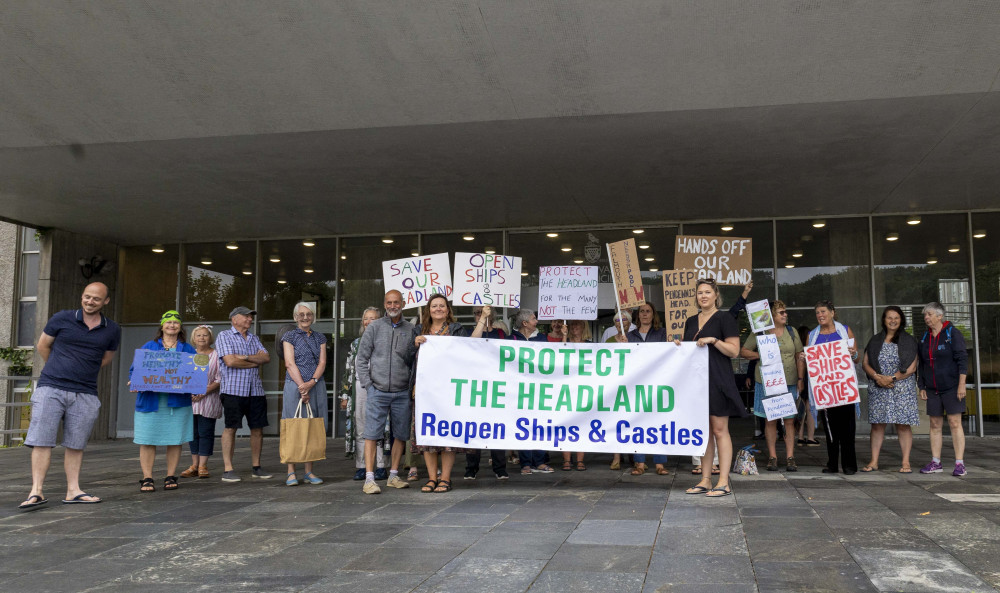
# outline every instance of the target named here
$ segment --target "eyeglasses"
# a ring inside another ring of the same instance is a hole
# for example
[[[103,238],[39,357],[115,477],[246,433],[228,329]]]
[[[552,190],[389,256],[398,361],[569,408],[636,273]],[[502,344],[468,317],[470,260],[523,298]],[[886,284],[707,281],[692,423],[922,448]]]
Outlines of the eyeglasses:
[[[787,311],[783,310],[775,312],[778,315],[787,315]]]

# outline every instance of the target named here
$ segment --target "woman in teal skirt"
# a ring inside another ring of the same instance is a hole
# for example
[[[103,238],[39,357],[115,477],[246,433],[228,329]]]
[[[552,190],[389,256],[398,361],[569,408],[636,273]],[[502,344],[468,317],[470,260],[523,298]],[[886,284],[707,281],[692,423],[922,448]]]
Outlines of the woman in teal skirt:
[[[155,483],[152,476],[157,446],[166,446],[166,476],[164,480],[164,490],[174,490],[178,488],[177,468],[180,458],[183,444],[193,440],[193,419],[191,394],[162,393],[146,391],[137,393],[134,420],[134,442],[140,446],[140,463],[143,475],[140,485],[140,492],[155,492]],[[155,338],[141,347],[146,350],[172,350],[193,354],[197,351],[185,341],[185,334],[182,328],[180,314],[172,309],[164,313],[161,318],[159,330]]]

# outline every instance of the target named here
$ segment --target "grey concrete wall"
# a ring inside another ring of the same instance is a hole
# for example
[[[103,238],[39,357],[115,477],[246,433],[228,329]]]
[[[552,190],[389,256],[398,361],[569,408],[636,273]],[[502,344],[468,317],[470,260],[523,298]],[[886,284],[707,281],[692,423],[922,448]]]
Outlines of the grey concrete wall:
[[[61,310],[79,308],[82,291],[91,282],[99,281],[108,285],[111,302],[104,311],[108,317],[114,317],[117,280],[118,256],[118,246],[98,238],[56,230],[49,230],[42,239],[39,269],[39,285],[36,329],[40,333],[51,315]],[[115,371],[118,359],[115,363],[104,368],[99,375],[98,390],[102,406],[100,414],[90,438],[101,440],[109,438],[112,434],[109,429],[113,424],[117,401]],[[108,261],[100,273],[88,279],[83,276],[78,260],[82,258],[89,261],[94,255],[99,255]],[[35,361],[35,374],[41,371],[43,364],[37,355]]]
[[[0,221],[0,347],[10,347],[14,341],[14,316],[17,309],[17,296],[15,292],[15,277],[18,259],[17,244],[18,226]],[[10,401],[13,385],[8,381],[0,381],[0,402],[5,403]],[[8,428],[8,414],[6,408],[0,408],[0,431]],[[0,375],[6,375],[8,363],[0,360]],[[6,435],[0,434],[0,443],[7,444]]]

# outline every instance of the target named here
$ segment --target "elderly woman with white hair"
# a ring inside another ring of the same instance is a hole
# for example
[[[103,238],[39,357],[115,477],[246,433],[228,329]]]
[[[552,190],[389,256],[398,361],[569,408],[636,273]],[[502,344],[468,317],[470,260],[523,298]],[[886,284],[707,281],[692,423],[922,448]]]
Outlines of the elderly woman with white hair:
[[[968,356],[963,333],[949,321],[944,320],[945,307],[937,302],[930,302],[922,311],[927,330],[918,344],[919,368],[919,378],[918,383],[920,398],[926,401],[927,414],[930,421],[930,437],[932,460],[919,471],[924,474],[943,472],[941,461],[944,415],[947,417],[955,451],[955,462],[954,477],[967,475],[964,460],[965,437],[961,421],[965,408],[967,365]]]
[[[327,364],[326,345],[327,340],[324,334],[311,330],[315,315],[311,307],[305,302],[298,302],[293,309],[293,317],[297,327],[285,333],[282,339],[283,353],[286,371],[286,376],[283,395],[282,418],[293,418],[301,402],[311,408],[314,416],[324,419],[324,425],[328,424],[328,409],[325,382],[323,376]],[[314,474],[312,462],[305,462],[304,482],[311,484],[320,484],[324,481]],[[298,485],[294,464],[289,462],[286,483],[287,487]]]

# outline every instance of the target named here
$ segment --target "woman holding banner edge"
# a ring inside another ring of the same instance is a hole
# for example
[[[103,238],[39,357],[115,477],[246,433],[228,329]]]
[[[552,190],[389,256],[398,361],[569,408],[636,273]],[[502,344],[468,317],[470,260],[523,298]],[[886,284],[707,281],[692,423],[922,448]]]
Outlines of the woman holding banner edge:
[[[698,347],[709,347],[708,389],[710,434],[713,438],[707,439],[707,447],[702,459],[703,467],[712,462],[714,450],[717,446],[720,465],[720,474],[716,486],[712,487],[711,475],[703,474],[700,482],[695,486],[686,490],[686,494],[704,494],[710,497],[720,497],[732,494],[729,478],[733,452],[732,442],[728,428],[729,417],[743,417],[747,415],[732,374],[731,359],[738,355],[740,347],[738,326],[734,317],[718,309],[723,304],[715,279],[703,278],[696,282],[696,298],[700,313],[685,320],[684,341],[695,341]],[[674,340],[675,344],[680,345],[680,340]]]
[[[563,326],[562,341],[569,343],[588,343],[592,342],[592,336],[589,323],[583,320],[578,320],[574,319],[566,322]],[[564,451],[562,453],[563,460],[562,471],[570,471],[574,469],[578,471],[586,471],[586,466],[584,462],[584,451],[575,452],[576,461],[575,465],[571,462],[574,452]]]
[[[803,352],[803,346],[796,331],[786,327],[787,313],[785,304],[777,299],[771,305],[774,328],[766,332],[777,338],[781,361],[788,390],[796,400],[803,391],[805,382],[805,364],[799,354]],[[794,425],[796,414],[782,419],[785,425],[786,471],[794,472],[798,469],[794,457],[795,435]],[[777,419],[767,421],[765,427],[765,437],[768,450],[767,471],[777,471],[778,467],[776,450],[777,430]],[[762,364],[757,364],[755,372],[755,393],[753,415],[766,418],[763,402],[766,394],[762,379]],[[759,360],[757,336],[752,333],[744,343],[740,351],[741,356],[749,360]]]
[[[666,329],[663,325],[659,315],[652,304],[647,302],[641,305],[637,311],[638,324],[635,328],[627,333],[627,341],[632,343],[653,342],[667,342]],[[638,453],[633,456],[634,466],[629,475],[638,476],[642,475],[647,471],[646,458],[645,454]],[[668,475],[669,471],[664,466],[668,459],[666,455],[652,455],[657,475]]]
[[[857,465],[855,444],[856,428],[856,416],[859,412],[859,405],[843,405],[824,409],[826,422],[828,458],[827,466],[822,469],[822,473],[838,473],[838,459],[845,475],[854,475],[857,471]],[[814,308],[818,324],[810,333],[808,342],[810,346],[847,339],[851,360],[857,363],[858,353],[852,329],[835,320],[836,310],[832,301],[824,300],[817,303]]]

